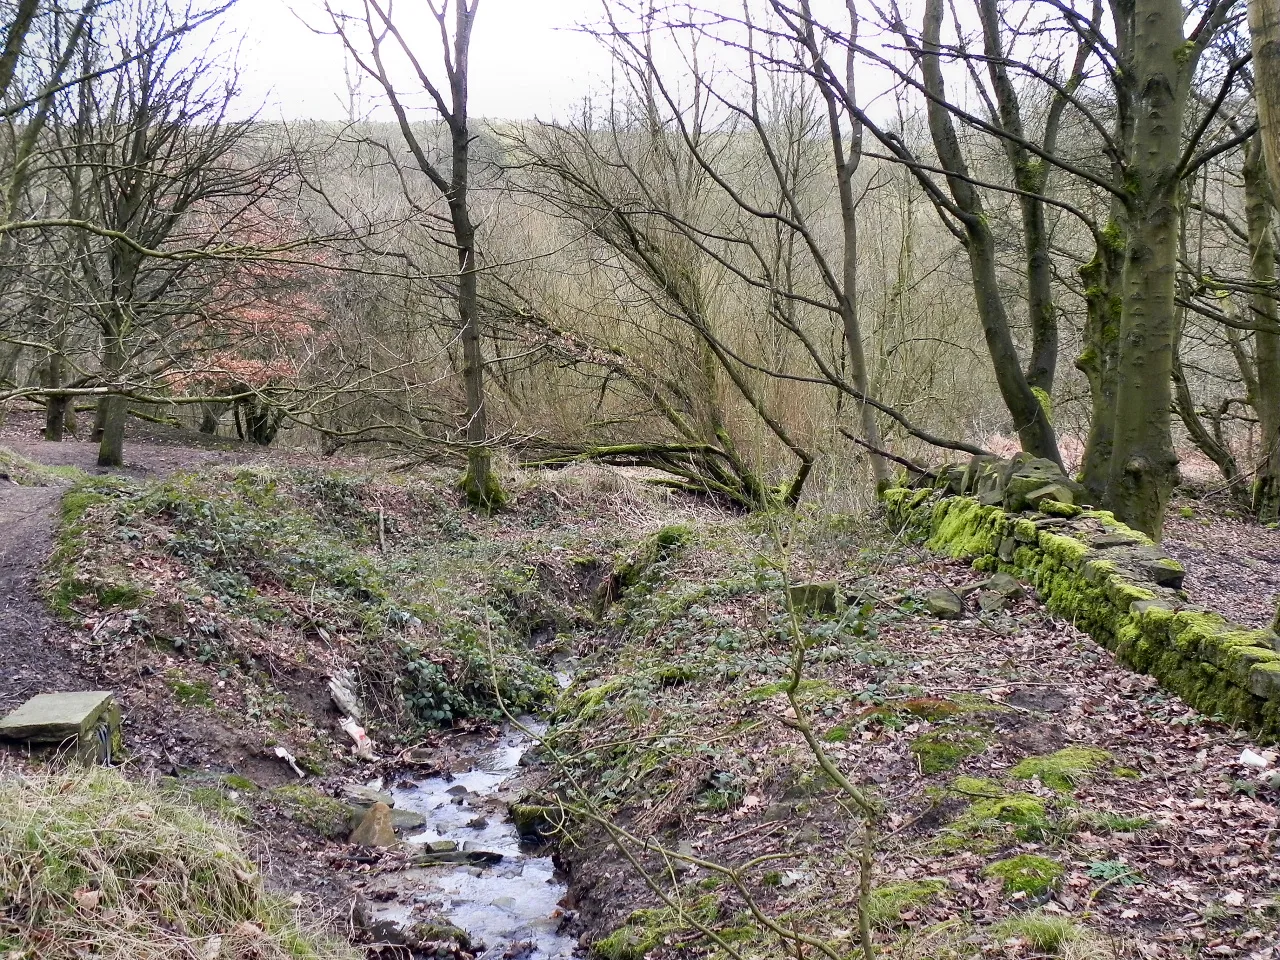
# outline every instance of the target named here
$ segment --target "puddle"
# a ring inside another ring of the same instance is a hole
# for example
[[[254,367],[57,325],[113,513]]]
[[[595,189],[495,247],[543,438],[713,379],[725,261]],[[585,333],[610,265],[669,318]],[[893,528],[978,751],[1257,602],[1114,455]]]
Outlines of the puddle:
[[[560,960],[574,956],[578,939],[557,933],[562,913],[559,903],[568,890],[549,857],[522,845],[515,827],[507,818],[503,788],[519,771],[519,761],[533,741],[520,731],[509,728],[469,771],[420,780],[391,790],[397,809],[421,813],[427,820],[424,830],[405,838],[408,846],[456,842],[459,852],[482,851],[504,855],[500,862],[487,866],[441,866],[407,870],[398,877],[396,886],[403,892],[400,901],[375,905],[374,917],[405,925],[433,916],[447,919],[485,947],[477,956],[487,960],[516,955],[533,960]],[[545,726],[523,717],[521,722],[538,734]]]

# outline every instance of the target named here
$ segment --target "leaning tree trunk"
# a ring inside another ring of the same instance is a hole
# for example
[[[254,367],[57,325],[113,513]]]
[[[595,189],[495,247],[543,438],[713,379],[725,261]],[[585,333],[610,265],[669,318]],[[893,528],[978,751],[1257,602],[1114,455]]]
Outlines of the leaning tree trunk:
[[[1243,170],[1251,270],[1251,278],[1258,289],[1251,299],[1252,319],[1260,326],[1254,332],[1255,394],[1252,398],[1260,429],[1260,445],[1253,495],[1253,506],[1260,522],[1269,523],[1280,521],[1280,313],[1276,301],[1276,248],[1272,231],[1273,193],[1262,154],[1262,145],[1256,137],[1247,152]]]
[[[947,103],[945,85],[940,62],[940,40],[943,11],[943,0],[927,0],[923,22],[920,63],[924,86],[928,96],[927,113],[930,132],[941,166],[945,169],[948,186],[962,219],[978,314],[1000,391],[1024,450],[1062,465],[1049,412],[1026,379],[1010,327],[998,277],[995,243],[979,192],[974,187]]]
[[[1122,521],[1156,538],[1160,533],[1168,500],[1176,481],[1178,459],[1171,440],[1173,351],[1176,333],[1175,280],[1180,214],[1180,160],[1186,85],[1181,75],[1188,59],[1182,31],[1183,13],[1179,0],[1136,0],[1134,18],[1140,29],[1134,45],[1133,67],[1138,98],[1129,171],[1125,182],[1127,223],[1113,446],[1105,501]]]

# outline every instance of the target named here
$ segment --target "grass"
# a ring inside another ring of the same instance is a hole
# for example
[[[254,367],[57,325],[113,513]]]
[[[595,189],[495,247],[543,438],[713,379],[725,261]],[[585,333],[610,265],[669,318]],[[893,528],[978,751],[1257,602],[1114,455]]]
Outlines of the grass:
[[[1069,917],[1051,914],[1040,910],[1035,910],[1027,913],[1012,916],[993,927],[993,934],[1004,940],[1019,940],[1040,953],[1051,954],[1075,960],[1091,960],[1095,958],[1112,956],[1113,952],[1094,934]]]
[[[40,487],[68,485],[85,476],[78,468],[66,466],[46,466],[25,458],[6,447],[0,445],[0,473],[18,485]]]
[[[306,928],[284,901],[265,891],[258,870],[245,854],[236,829],[204,813],[181,795],[130,782],[112,770],[96,768],[44,775],[0,774],[0,929],[0,953],[10,960],[75,960],[87,956],[123,960],[162,960],[182,956],[217,956],[222,960],[355,960],[359,953]]]

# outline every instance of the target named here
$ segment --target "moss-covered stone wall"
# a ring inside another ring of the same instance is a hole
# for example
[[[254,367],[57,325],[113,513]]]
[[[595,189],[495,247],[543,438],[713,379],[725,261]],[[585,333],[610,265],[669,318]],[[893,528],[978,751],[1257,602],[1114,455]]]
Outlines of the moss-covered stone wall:
[[[889,488],[883,495],[889,518],[896,527],[924,538],[931,549],[971,561],[978,570],[1008,572],[1033,585],[1050,610],[1085,630],[1131,668],[1152,675],[1198,711],[1251,727],[1268,741],[1280,740],[1280,637],[1270,631],[1244,628],[1205,608],[1190,603],[1181,588],[1185,570],[1144,535],[1121,524],[1110,513],[1078,506],[1076,485],[1044,476],[1043,463],[1032,469],[1041,485],[1031,492],[1016,479],[1027,463],[981,459],[922,482]],[[1057,488],[1037,497],[1044,487]]]

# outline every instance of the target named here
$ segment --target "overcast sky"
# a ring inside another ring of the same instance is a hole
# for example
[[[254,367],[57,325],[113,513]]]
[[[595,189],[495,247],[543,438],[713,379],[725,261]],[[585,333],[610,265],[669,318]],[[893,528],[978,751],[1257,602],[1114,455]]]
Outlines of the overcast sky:
[[[471,111],[476,116],[517,119],[563,117],[608,71],[608,60],[593,40],[573,30],[575,24],[599,16],[599,0],[481,0],[472,44]],[[347,113],[342,46],[335,37],[317,36],[302,21],[318,26],[326,23],[321,0],[240,0],[230,14],[230,28],[244,37],[242,83],[246,104],[263,103],[263,119],[345,119]],[[399,0],[407,22],[410,9],[426,6],[421,0]],[[427,46],[425,36],[422,49],[437,57],[438,46]],[[373,102],[375,92],[366,80],[365,92]]]

